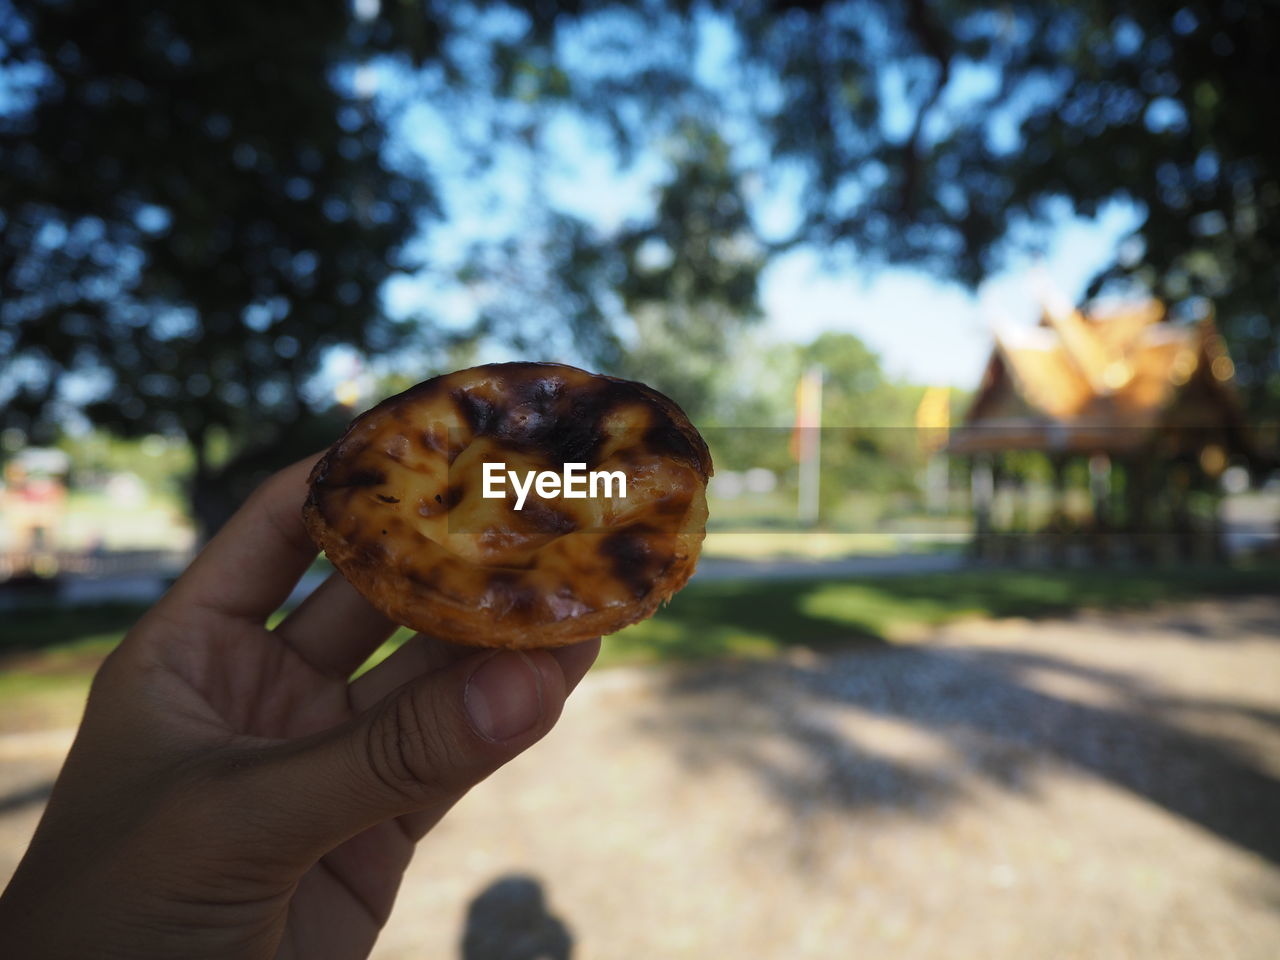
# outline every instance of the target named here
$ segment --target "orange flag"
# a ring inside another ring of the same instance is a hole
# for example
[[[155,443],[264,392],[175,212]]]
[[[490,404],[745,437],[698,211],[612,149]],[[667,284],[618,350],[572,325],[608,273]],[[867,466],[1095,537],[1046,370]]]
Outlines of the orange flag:
[[[822,385],[823,375],[821,369],[815,366],[808,369],[802,374],[798,382],[796,392],[796,416],[789,447],[793,459],[801,460],[809,439],[804,431],[820,429],[822,418]]]

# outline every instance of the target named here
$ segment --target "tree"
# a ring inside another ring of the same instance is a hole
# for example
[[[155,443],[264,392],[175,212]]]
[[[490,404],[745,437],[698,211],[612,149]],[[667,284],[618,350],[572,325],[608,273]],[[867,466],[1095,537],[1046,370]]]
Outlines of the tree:
[[[975,285],[1000,264],[1006,250],[1063,207],[1088,215],[1112,199],[1133,203],[1146,219],[1095,290],[1136,283],[1174,300],[1213,296],[1253,411],[1280,413],[1280,325],[1274,305],[1280,265],[1280,129],[1258,120],[1280,69],[1269,48],[1279,20],[1274,0],[1191,0],[1173,13],[1155,1],[873,0],[612,3],[324,3],[297,10],[246,2],[160,6],[125,0],[105,16],[91,0],[25,0],[0,7],[0,376],[6,421],[34,428],[67,405],[120,432],[180,430],[197,450],[196,488],[217,502],[226,487],[209,457],[217,436],[232,436],[237,465],[278,460],[317,406],[306,385],[333,345],[384,354],[410,335],[441,338],[429,323],[395,323],[378,294],[388,275],[416,267],[405,254],[412,236],[445,210],[433,202],[431,170],[392,139],[391,101],[364,97],[365,61],[421,84],[454,127],[471,129],[477,162],[507,148],[546,152],[546,123],[567,112],[610,131],[620,161],[667,150],[669,176],[649,215],[612,233],[541,200],[509,238],[476,251],[458,280],[498,279],[472,334],[653,377],[694,407],[711,403],[707,385],[755,302],[755,286],[767,254],[801,243],[874,261],[910,262]],[[803,217],[790,235],[759,244],[752,185],[785,168],[802,172]],[[715,35],[722,66],[705,67]]]
[[[104,11],[99,3],[24,2],[0,14],[4,74],[10,85],[0,123],[0,356],[4,356],[5,420],[38,432],[79,400],[91,420],[121,434],[182,433],[194,450],[193,503],[207,530],[236,502],[211,454],[219,435],[231,436],[237,464],[274,450],[273,461],[299,454],[300,426],[310,415],[305,386],[328,350],[339,343],[367,351],[388,350],[405,335],[380,309],[380,284],[403,263],[400,252],[432,199],[423,178],[386,162],[383,129],[341,76],[356,54],[343,3],[284,8],[249,3],[165,5],[129,0]]]
[[[771,162],[791,157],[809,171],[808,210],[797,237],[825,247],[851,246],[859,257],[917,263],[975,284],[997,267],[1011,240],[1064,205],[1089,216],[1111,199],[1135,204],[1145,218],[1112,267],[1098,277],[1090,293],[1132,283],[1175,301],[1200,296],[1213,298],[1236,361],[1237,378],[1255,414],[1280,415],[1280,152],[1280,128],[1261,119],[1269,113],[1268,92],[1280,88],[1280,62],[1274,55],[1280,8],[1273,0],[1196,0],[1173,6],[1148,0],[1020,0],[997,3],[966,0],[834,0],[814,3],[757,3],[736,20],[744,75],[759,78],[754,109],[771,143]]]
[[[72,409],[119,434],[181,433],[194,449],[191,504],[206,533],[216,527],[259,473],[334,436],[343,412],[310,391],[314,375],[337,345],[368,355],[488,338],[546,355],[570,353],[617,369],[618,337],[602,304],[617,295],[639,234],[601,240],[581,221],[550,209],[539,210],[516,236],[478,253],[457,277],[463,284],[497,278],[500,295],[479,314],[475,328],[446,338],[424,317],[392,319],[380,298],[387,277],[419,267],[405,252],[427,222],[443,217],[426,164],[393,141],[395,102],[366,90],[373,69],[398,72],[416,96],[430,77],[433,95],[459,123],[482,115],[489,129],[466,146],[482,168],[496,143],[529,144],[546,105],[564,99],[563,73],[551,58],[558,12],[532,3],[513,34],[486,4],[411,5],[330,2],[286,9],[245,2],[165,7],[134,0],[114,5],[109,17],[91,0],[26,0],[0,6],[0,387],[5,423],[46,438]],[[663,205],[662,235],[683,230],[672,218],[713,212],[729,182],[725,159],[706,130],[706,146],[690,150]],[[700,287],[727,282],[729,302],[745,303],[754,296],[754,274],[699,274],[681,266],[685,300],[702,310],[716,298]],[[711,264],[706,226],[673,240],[703,245],[698,268]],[[623,296],[653,300],[653,290]],[[705,323],[711,341],[724,334]]]
[[[652,209],[608,232],[554,209],[535,191],[520,235],[472,249],[461,275],[470,285],[494,292],[480,308],[478,332],[531,355],[584,361],[608,373],[644,381],[672,397],[700,424],[715,420],[731,374],[729,361],[741,337],[760,317],[756,288],[767,251],[754,230],[740,172],[734,166],[729,145],[707,119],[689,115],[676,124],[661,146],[670,170],[655,188]]]
[[[670,0],[631,8],[586,1],[556,20],[548,40],[561,98],[613,129],[620,155],[627,156],[692,113],[733,131],[733,163],[743,176],[766,175],[790,164],[804,171],[802,222],[773,249],[806,243],[828,252],[847,251],[858,263],[911,263],[974,286],[997,269],[1014,246],[1040,243],[1038,227],[1069,210],[1090,217],[1112,200],[1132,204],[1143,220],[1112,266],[1097,277],[1089,295],[1138,287],[1180,304],[1212,297],[1236,362],[1237,380],[1255,414],[1280,415],[1280,320],[1274,302],[1280,279],[1280,129],[1266,121],[1269,91],[1280,88],[1280,63],[1273,50],[1280,12],[1274,0],[1191,0],[1175,7],[1152,0],[1001,0],[764,0],[694,4]],[[590,24],[607,36],[596,58],[569,55]],[[704,67],[711,46],[722,50],[719,74]]]
[[[621,254],[615,290],[633,326],[617,367],[623,375],[646,381],[676,400],[692,416],[700,421],[713,414],[728,360],[744,325],[759,318],[756,292],[765,252],[757,238],[727,144],[715,129],[690,118],[678,127],[672,176],[660,189],[651,223],[626,229],[609,244]]]
[[[849,493],[876,494],[915,489],[916,473],[925,462],[912,423],[924,388],[895,382],[884,376],[878,356],[852,333],[824,332],[799,352],[804,367],[817,366],[823,370],[822,436],[823,512],[826,517]]]

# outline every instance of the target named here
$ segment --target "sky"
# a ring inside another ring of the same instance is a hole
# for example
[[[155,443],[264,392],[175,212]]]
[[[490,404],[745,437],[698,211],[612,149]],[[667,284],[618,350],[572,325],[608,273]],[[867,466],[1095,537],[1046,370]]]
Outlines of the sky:
[[[1040,272],[1074,303],[1097,271],[1113,261],[1118,244],[1139,222],[1134,209],[1115,204],[1104,208],[1096,219],[1065,217],[1048,228],[1044,257],[1017,256],[975,292],[916,269],[875,267],[863,272],[854,267],[837,272],[824,270],[816,251],[802,250],[773,262],[763,276],[761,295],[768,329],[779,338],[804,342],[829,329],[856,334],[879,354],[888,374],[915,383],[976,387],[992,345],[991,329],[1038,322],[1039,315],[1036,273]]]
[[[1062,209],[1037,239],[1039,253],[1010,253],[1003,268],[975,291],[920,270],[841,259],[839,268],[824,262],[822,251],[802,246],[771,260],[763,274],[760,295],[767,337],[805,343],[826,330],[853,332],[878,353],[888,374],[910,382],[975,387],[992,346],[991,328],[1038,322],[1037,275],[1074,302],[1095,273],[1113,261],[1122,239],[1140,223],[1139,212],[1114,202],[1090,220]],[[538,159],[517,151],[497,154],[488,173],[480,177],[465,165],[457,149],[456,117],[434,107],[423,97],[403,115],[399,138],[435,171],[449,218],[431,228],[418,252],[437,270],[447,271],[470,241],[498,238],[520,230],[530,208],[531,183],[554,208],[576,215],[606,233],[646,214],[667,168],[657,149],[642,152],[628,167],[618,163],[605,133],[568,114],[543,117],[542,151]],[[770,240],[783,238],[798,224],[802,179],[791,169],[764,164],[763,178],[747,179],[746,190],[760,234]],[[408,312],[427,304],[445,323],[465,324],[479,306],[474,294],[431,276],[393,280],[386,292],[391,312]],[[734,39],[723,23],[703,22],[696,69],[707,89],[723,90],[726,102],[734,96]],[[973,67],[957,71],[943,98],[957,106],[990,90],[994,74]],[[894,110],[891,84],[881,92],[890,107],[885,124],[907,126],[912,113],[904,100]],[[1007,118],[994,118],[992,137],[1017,139]],[[390,74],[375,78],[375,85],[394,90],[398,80]],[[760,146],[747,140],[735,146],[760,153]]]
[[[889,376],[915,383],[976,387],[992,345],[991,328],[1038,322],[1037,271],[1074,303],[1095,273],[1113,261],[1120,243],[1141,221],[1134,208],[1112,202],[1090,220],[1063,210],[1045,229],[1038,254],[1010,254],[1004,267],[974,291],[917,269],[860,264],[843,257],[839,267],[824,262],[821,250],[801,246],[772,260],[762,274],[760,296],[766,334],[780,341],[808,342],[825,330],[846,331],[858,336],[879,354]],[[499,156],[490,175],[479,179],[465,170],[446,144],[441,117],[424,105],[409,112],[402,133],[436,170],[450,221],[430,229],[419,253],[437,269],[447,269],[470,240],[499,237],[518,227],[527,210],[528,188],[536,175],[550,203],[609,232],[647,211],[665,166],[653,157],[641,157],[631,168],[619,168],[604,137],[571,120],[553,121],[547,131],[548,150],[537,172],[522,155]],[[470,293],[427,276],[392,281],[386,293],[391,312],[408,312],[427,304],[447,322],[465,325],[477,305]],[[782,236],[798,216],[798,203],[783,174],[781,186],[760,197],[757,221],[766,235]]]
[[[1003,269],[974,291],[916,269],[859,263],[845,256],[837,268],[823,261],[822,251],[802,246],[774,258],[763,272],[760,295],[766,337],[806,343],[824,331],[845,331],[857,335],[877,353],[890,376],[914,383],[976,387],[992,345],[992,326],[1031,324],[1038,319],[1035,270],[1070,300],[1077,300],[1091,277],[1114,259],[1119,243],[1141,221],[1136,209],[1113,203],[1092,220],[1062,212],[1043,234],[1041,255],[1013,254]],[[484,137],[484,116],[474,116],[474,130],[465,129],[468,119],[432,106],[431,97],[421,97],[396,121],[399,143],[424,158],[434,175],[447,216],[426,230],[416,252],[430,268],[421,274],[393,279],[384,292],[391,313],[406,315],[424,309],[447,325],[467,326],[481,305],[476,294],[448,278],[469,243],[519,234],[526,226],[532,190],[541,190],[552,207],[577,215],[606,234],[647,213],[667,168],[657,148],[641,152],[631,165],[620,166],[605,133],[566,113],[544,118],[542,150],[537,159],[520,150],[499,151],[487,173],[478,176],[457,146],[460,137]],[[792,170],[765,165],[764,182],[748,179],[747,190],[760,233],[769,239],[782,239],[798,221],[802,184]],[[706,87],[733,98],[734,41],[725,24],[704,22],[696,69]],[[352,86],[371,95],[403,93],[405,81],[393,68],[370,65],[354,72]],[[958,70],[945,98],[959,103],[988,89],[994,78],[980,69]],[[910,113],[905,102],[885,122],[902,127]],[[352,359],[339,357],[337,366],[345,370]]]

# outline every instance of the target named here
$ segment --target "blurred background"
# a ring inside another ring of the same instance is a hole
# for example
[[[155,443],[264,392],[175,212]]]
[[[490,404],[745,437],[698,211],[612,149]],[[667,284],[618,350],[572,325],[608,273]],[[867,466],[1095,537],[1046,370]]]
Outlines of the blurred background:
[[[558,360],[647,382],[674,397],[706,435],[717,463],[705,555],[693,583],[655,618],[616,635],[551,739],[480,788],[422,849],[376,957],[1274,957],[1280,950],[1280,136],[1271,100],[1280,88],[1280,10],[1269,0],[1176,3],[1022,2],[454,2],[361,0],[293,5],[0,0],[0,879],[23,853],[99,661],[264,475],[331,442],[353,415],[385,396],[439,372],[502,359]],[[322,558],[299,586],[294,603],[329,572]]]

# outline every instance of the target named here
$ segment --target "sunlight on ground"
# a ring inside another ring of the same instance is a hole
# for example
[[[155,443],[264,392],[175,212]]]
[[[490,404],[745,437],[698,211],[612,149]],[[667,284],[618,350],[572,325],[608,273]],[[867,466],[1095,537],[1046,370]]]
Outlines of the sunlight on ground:
[[[937,625],[975,618],[1042,617],[1090,607],[1101,609],[1135,607],[1203,594],[1271,593],[1280,573],[1273,565],[1235,568],[1178,568],[1144,571],[974,570],[855,579],[725,580],[692,583],[652,618],[605,639],[599,666],[722,658],[761,658],[792,648],[823,648],[926,640]],[[109,604],[76,608],[38,608],[13,616],[0,641],[0,731],[31,728],[56,719],[73,723],[93,670],[145,608],[135,605]],[[402,629],[376,652],[362,669],[382,661],[412,634]]]
[[[805,559],[824,560],[863,555],[887,555],[916,550],[936,549],[939,543],[952,543],[957,549],[961,546],[960,535],[950,541],[937,537],[927,538],[901,534],[879,532],[855,533],[812,531],[713,531],[708,533],[703,546],[703,556],[747,561],[780,559]]]
[[[1264,596],[1143,604],[1188,590],[1198,573],[1118,581],[1114,575],[889,578],[876,582],[717,583],[692,588],[662,616],[607,641],[615,658],[708,656],[707,660],[592,671],[545,742],[474,790],[422,846],[373,960],[454,957],[470,900],[505,877],[541,884],[547,907],[573,935],[575,957],[593,960],[738,956],[766,960],[952,960],[1049,956],[1138,960],[1269,959],[1280,936],[1280,837],[1273,824],[1280,793],[1280,721],[1273,704],[1280,675],[1280,600]],[[16,727],[9,712],[0,726],[0,882],[27,842],[69,738],[65,732],[35,730],[37,712]],[[41,652],[12,652],[0,681],[0,707],[38,703],[47,722],[67,727],[92,665],[115,641],[111,631]],[[886,643],[868,632],[906,615],[943,623],[907,644]],[[1128,600],[1128,610],[1069,612],[1061,620],[1031,617],[1064,599]],[[1005,612],[1001,620],[955,621],[955,614],[976,609]],[[99,610],[95,619],[126,618],[126,610]],[[818,645],[834,628],[846,642]],[[51,623],[70,632],[65,610]]]

